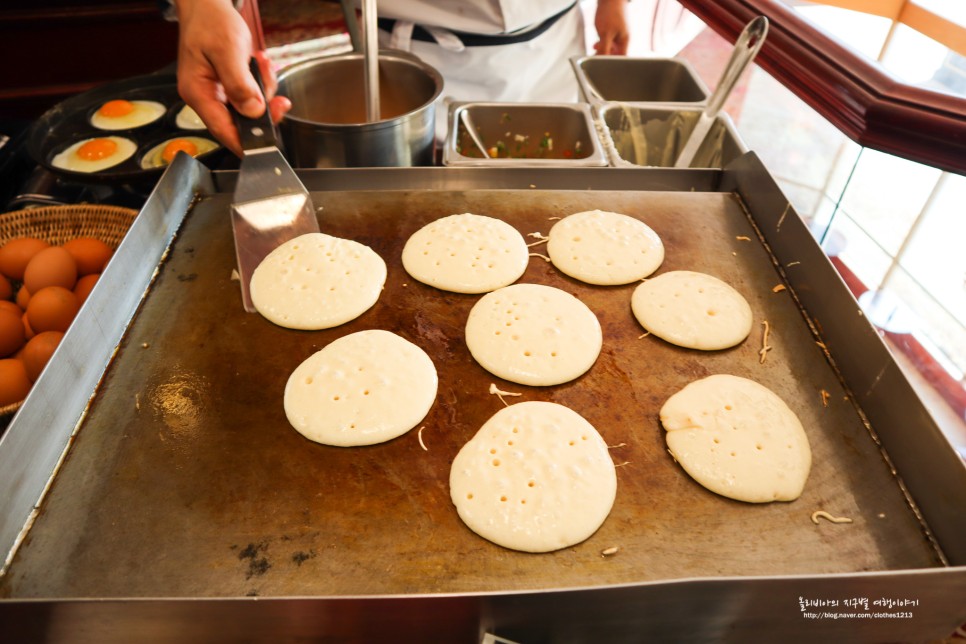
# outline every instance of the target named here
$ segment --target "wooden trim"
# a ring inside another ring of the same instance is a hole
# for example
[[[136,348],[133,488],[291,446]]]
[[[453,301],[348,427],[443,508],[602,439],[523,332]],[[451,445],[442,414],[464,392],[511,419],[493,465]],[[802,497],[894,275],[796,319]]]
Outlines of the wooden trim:
[[[850,138],[861,145],[959,174],[966,174],[966,99],[901,83],[878,66],[817,29],[782,2],[774,0],[679,0],[681,4],[726,38],[733,41],[748,22],[758,15],[766,15],[771,23],[768,37],[756,60],[759,65]]]
[[[135,17],[159,21],[161,13],[156,2],[132,2],[128,3],[100,6],[86,6],[4,10],[0,10],[0,28],[20,28],[31,23],[37,23],[42,26],[52,23],[68,23],[75,24],[79,21],[103,20],[112,22]]]
[[[947,19],[912,2],[907,2],[903,8],[898,20],[902,23],[962,55],[966,55],[966,28]]]
[[[26,88],[22,87],[6,88],[0,89],[0,105],[8,101],[13,101],[25,99],[39,99],[45,97],[66,97],[86,91],[99,84],[94,82],[77,82],[79,83],[60,84]]]
[[[905,25],[940,43],[962,55],[966,55],[966,28],[918,4],[912,0],[808,0],[812,3],[840,8],[885,18]]]
[[[894,21],[898,20],[901,13],[907,4],[907,0],[809,0],[810,2],[859,12],[886,18]]]

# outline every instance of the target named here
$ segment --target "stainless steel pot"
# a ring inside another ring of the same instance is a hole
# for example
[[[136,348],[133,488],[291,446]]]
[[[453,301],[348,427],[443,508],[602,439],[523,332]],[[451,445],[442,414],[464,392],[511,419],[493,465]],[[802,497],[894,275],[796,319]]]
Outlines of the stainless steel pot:
[[[295,167],[348,167],[433,165],[435,145],[435,102],[442,92],[443,80],[438,71],[405,52],[381,51],[379,55],[381,120],[367,123],[364,90],[364,63],[362,54],[355,53],[311,59],[282,70],[279,75],[279,93],[292,100],[292,109],[279,125],[287,157]]]

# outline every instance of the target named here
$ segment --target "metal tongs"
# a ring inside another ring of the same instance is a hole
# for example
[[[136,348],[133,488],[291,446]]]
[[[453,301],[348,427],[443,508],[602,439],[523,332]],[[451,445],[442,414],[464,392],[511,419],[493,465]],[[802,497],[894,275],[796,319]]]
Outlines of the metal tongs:
[[[320,231],[315,210],[309,194],[279,149],[277,135],[266,102],[265,115],[256,119],[250,119],[232,110],[241,140],[243,154],[231,208],[232,225],[244,308],[247,312],[256,312],[250,293],[250,282],[254,270],[269,253],[283,243],[301,235]],[[250,63],[250,69],[264,95],[264,88],[257,62],[253,57]]]
[[[715,121],[716,118],[744,70],[753,60],[762,46],[768,31],[768,18],[759,16],[748,23],[737,39],[731,56],[714,91],[677,158],[674,168],[688,168]]]

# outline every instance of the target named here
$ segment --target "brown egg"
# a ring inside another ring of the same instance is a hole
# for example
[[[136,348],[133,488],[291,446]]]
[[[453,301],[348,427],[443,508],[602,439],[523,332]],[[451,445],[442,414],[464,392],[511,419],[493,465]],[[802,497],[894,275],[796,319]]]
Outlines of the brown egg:
[[[28,319],[27,313],[25,311],[22,315],[22,323],[25,330],[25,339],[28,341],[33,338],[36,334],[32,328]]]
[[[0,310],[0,357],[6,357],[11,355],[17,351],[23,345],[26,340],[24,326],[20,315],[6,310]]]
[[[25,365],[18,359],[1,359],[0,364],[0,406],[5,406],[22,401],[30,391],[31,384],[26,372]]]
[[[76,283],[77,277],[77,268],[72,256],[61,247],[50,247],[39,252],[32,258],[25,269],[23,281],[31,293],[36,293],[43,288],[51,286],[58,286],[67,289],[72,289]]]
[[[0,248],[0,273],[10,279],[19,281],[23,279],[26,266],[35,255],[42,250],[50,246],[47,242],[35,238],[23,237],[9,241]]]
[[[0,300],[0,311],[9,311],[19,316],[22,316],[24,312],[16,303],[6,300]]]
[[[4,276],[0,273],[0,301],[5,300],[11,300],[13,296],[13,288],[9,280]]]
[[[50,286],[37,291],[30,299],[26,313],[30,326],[36,334],[46,331],[66,331],[79,309],[79,304],[76,296],[70,290],[57,286]]]
[[[78,300],[81,305],[85,302],[92,289],[99,278],[99,273],[94,273],[81,277],[78,281],[73,290],[74,294],[78,297]]]
[[[27,375],[31,382],[35,382],[46,365],[63,337],[64,333],[53,331],[47,331],[37,335],[24,346],[21,358],[26,369]]]
[[[15,301],[16,303],[21,309],[26,310],[29,300],[31,296],[29,291],[25,285],[21,285],[17,293]]]
[[[113,253],[112,249],[104,242],[96,238],[84,237],[71,240],[64,244],[63,248],[69,252],[74,259],[77,267],[78,274],[82,276],[101,272]]]

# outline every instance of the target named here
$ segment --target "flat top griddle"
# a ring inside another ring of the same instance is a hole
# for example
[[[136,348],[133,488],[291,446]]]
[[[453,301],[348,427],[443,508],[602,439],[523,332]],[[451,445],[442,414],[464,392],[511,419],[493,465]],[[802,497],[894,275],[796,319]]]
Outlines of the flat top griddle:
[[[193,206],[108,371],[31,529],[0,583],[2,597],[143,597],[336,596],[487,592],[586,587],[703,577],[823,574],[941,567],[942,561],[883,454],[789,291],[773,292],[783,277],[736,196],[731,193],[531,190],[332,191],[312,194],[324,232],[370,245],[388,264],[388,280],[379,302],[359,319],[329,331],[303,332],[278,327],[241,309],[228,214],[231,193],[209,196]],[[502,218],[524,233],[549,231],[554,218],[597,207],[641,218],[663,238],[667,257],[658,272],[685,269],[708,272],[735,286],[748,299],[756,318],[752,336],[733,350],[702,352],[678,348],[643,333],[629,310],[633,285],[597,288],[568,278],[537,256],[520,281],[551,285],[576,295],[596,313],[603,329],[604,349],[592,370],[574,382],[544,389],[511,384],[491,376],[472,360],[462,336],[467,313],[479,297],[445,293],[410,279],[401,266],[400,253],[407,236],[429,221],[452,213],[473,212]],[[462,524],[448,496],[449,465],[458,450],[503,403],[487,391],[491,384],[523,395],[507,401],[546,400],[569,406],[589,420],[609,443],[618,474],[617,500],[601,529],[583,544],[540,556],[506,550],[477,536]],[[691,480],[667,453],[657,411],[669,396],[691,381],[715,373],[729,373],[759,381],[780,395],[801,418],[813,450],[813,467],[802,497],[793,503],[745,504],[714,495]],[[281,395],[289,375],[300,362],[339,336],[373,327],[393,331],[428,351],[439,372],[439,395],[423,425],[423,450],[415,430],[383,445],[336,449],[311,443],[288,426]],[[851,524],[812,523],[809,516],[818,509],[853,519]],[[769,321],[771,350],[763,364],[760,359],[762,320]],[[604,558],[600,552],[616,545],[618,553]]]

